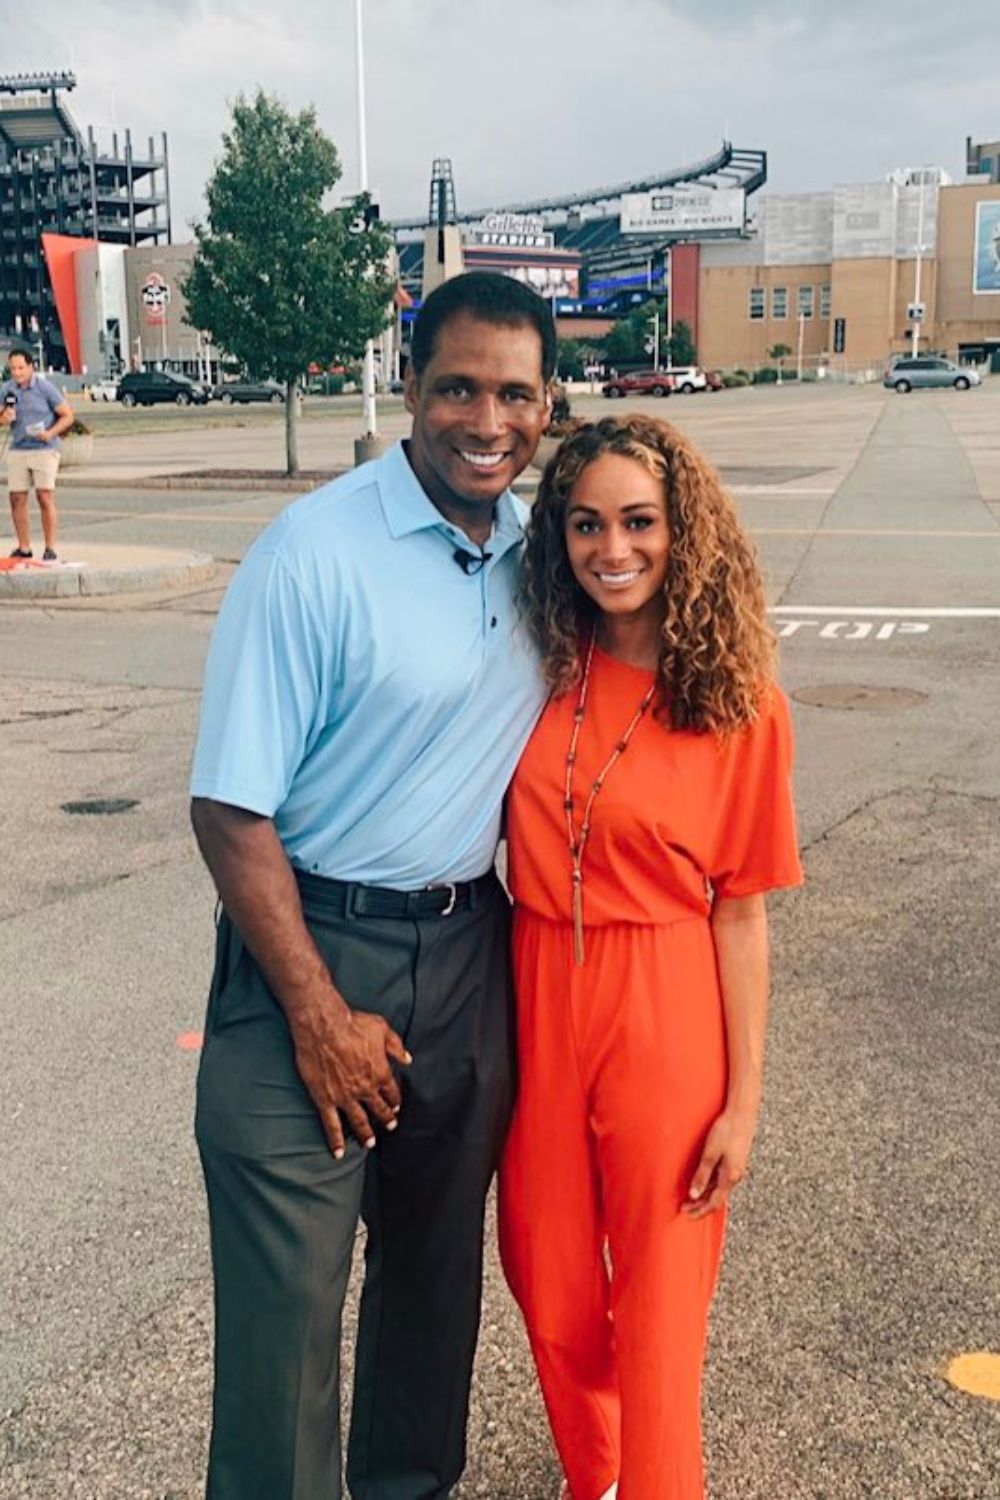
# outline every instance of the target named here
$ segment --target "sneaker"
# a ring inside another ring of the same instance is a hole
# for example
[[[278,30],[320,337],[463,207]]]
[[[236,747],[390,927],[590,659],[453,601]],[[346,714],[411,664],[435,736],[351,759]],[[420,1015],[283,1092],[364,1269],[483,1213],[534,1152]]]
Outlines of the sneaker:
[[[54,562],[58,561],[57,554],[54,549],[47,547],[44,550],[42,560],[44,562]]]
[[[13,559],[33,559],[33,551],[30,549],[24,549],[20,547],[16,547],[9,555]]]

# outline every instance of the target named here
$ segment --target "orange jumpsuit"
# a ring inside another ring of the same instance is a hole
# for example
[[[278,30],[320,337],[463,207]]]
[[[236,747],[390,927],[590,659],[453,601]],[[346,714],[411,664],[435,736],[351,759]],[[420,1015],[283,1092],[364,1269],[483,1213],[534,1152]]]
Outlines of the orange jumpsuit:
[[[727,1080],[725,1025],[709,918],[712,897],[744,896],[801,881],[790,789],[791,735],[787,703],[774,688],[756,724],[722,742],[715,735],[670,730],[648,711],[595,801],[584,861],[585,964],[574,966],[570,860],[562,799],[576,693],[550,701],[521,761],[509,799],[508,827],[519,1045],[519,1095],[500,1178],[500,1245],[506,1276],[524,1315],[554,1436],[574,1500],[596,1500],[617,1480],[619,1500],[701,1500],[704,1490],[700,1426],[700,1385],[708,1316],[722,1248],[723,1213],[692,1221],[680,1213],[708,1128],[725,1103]],[[653,677],[596,650],[573,780],[577,828],[583,800]]]

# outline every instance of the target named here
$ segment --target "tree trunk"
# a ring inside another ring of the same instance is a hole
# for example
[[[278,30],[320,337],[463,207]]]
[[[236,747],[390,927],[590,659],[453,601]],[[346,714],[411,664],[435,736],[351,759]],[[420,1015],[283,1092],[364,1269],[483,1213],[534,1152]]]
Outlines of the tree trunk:
[[[294,476],[299,472],[298,449],[298,430],[297,426],[298,408],[297,380],[286,381],[285,396],[286,468],[288,476]]]

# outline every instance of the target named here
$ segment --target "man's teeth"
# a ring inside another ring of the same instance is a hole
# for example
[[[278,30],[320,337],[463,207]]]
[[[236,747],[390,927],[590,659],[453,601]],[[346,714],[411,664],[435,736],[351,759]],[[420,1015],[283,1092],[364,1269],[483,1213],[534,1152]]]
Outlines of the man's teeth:
[[[506,456],[504,452],[492,453],[484,453],[463,451],[461,455],[463,459],[475,466],[486,469],[498,466]]]
[[[623,586],[629,584],[639,576],[639,570],[634,570],[623,573],[611,573],[613,574],[600,573],[597,575],[602,584],[613,586]]]

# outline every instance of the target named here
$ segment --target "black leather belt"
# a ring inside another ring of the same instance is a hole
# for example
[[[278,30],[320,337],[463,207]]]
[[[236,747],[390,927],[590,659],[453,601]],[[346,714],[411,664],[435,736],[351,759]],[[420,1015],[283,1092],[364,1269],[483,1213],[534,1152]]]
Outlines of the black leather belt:
[[[496,885],[496,874],[491,871],[469,882],[444,883],[412,891],[405,891],[334,879],[296,870],[296,878],[304,900],[348,916],[392,918],[446,917],[456,912],[471,910]]]

